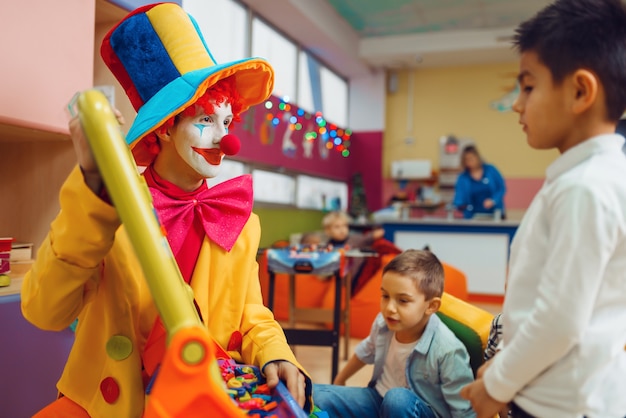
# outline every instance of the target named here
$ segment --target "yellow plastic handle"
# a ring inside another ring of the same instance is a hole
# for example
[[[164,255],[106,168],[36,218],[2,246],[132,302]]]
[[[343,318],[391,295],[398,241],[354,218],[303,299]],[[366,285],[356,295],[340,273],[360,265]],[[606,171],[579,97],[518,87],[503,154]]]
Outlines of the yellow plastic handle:
[[[79,95],[77,105],[80,121],[107,189],[109,195],[127,231],[132,245],[139,260],[155,303],[168,333],[168,339],[181,328],[192,327],[200,327],[206,330],[202,323],[194,306],[192,292],[183,279],[168,242],[163,234],[152,204],[152,199],[144,179],[140,174],[114,114],[104,94],[97,90],[88,90]]]

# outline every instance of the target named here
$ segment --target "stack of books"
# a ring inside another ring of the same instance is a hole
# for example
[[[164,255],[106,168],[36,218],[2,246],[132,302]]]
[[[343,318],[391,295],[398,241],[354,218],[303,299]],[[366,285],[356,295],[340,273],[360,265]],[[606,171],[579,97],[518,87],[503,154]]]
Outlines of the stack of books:
[[[14,241],[11,246],[10,259],[11,271],[15,274],[23,274],[27,272],[30,268],[33,262],[33,243],[22,242]]]
[[[10,271],[10,257],[11,245],[14,238],[4,237],[0,239],[0,287],[5,287],[10,286],[11,280],[8,274]]]
[[[14,238],[8,237],[2,237],[0,240],[0,274],[6,274],[10,272],[10,258],[11,246]]]
[[[33,261],[32,257],[33,243],[28,243],[15,241],[14,237],[0,237],[0,274],[6,274],[10,272],[17,274],[23,274],[29,269]]]

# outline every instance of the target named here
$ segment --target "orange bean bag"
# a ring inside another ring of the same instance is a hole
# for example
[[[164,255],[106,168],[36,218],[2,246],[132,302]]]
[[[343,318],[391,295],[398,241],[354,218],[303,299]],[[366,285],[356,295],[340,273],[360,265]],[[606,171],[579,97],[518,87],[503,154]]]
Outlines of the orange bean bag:
[[[459,299],[466,301],[469,299],[466,275],[460,270],[448,264],[442,262],[445,280],[444,285],[444,292],[454,296]]]

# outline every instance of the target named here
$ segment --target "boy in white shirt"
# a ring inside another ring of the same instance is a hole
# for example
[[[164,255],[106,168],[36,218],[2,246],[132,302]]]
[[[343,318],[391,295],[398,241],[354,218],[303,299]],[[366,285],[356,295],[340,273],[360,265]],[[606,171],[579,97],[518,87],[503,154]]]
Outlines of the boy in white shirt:
[[[475,418],[469,403],[459,396],[460,389],[474,379],[466,348],[435,314],[441,303],[444,279],[443,267],[435,255],[428,251],[418,250],[407,250],[396,257],[384,267],[381,286],[381,312],[374,321],[369,336],[358,345],[353,356],[335,378],[334,385],[314,385],[314,403],[331,417],[375,418],[379,417],[448,418]],[[346,381],[366,364],[374,364],[373,375],[368,387],[345,387]]]
[[[512,242],[507,290],[503,310],[503,348],[479,371],[477,380],[463,389],[462,395],[470,400],[479,418],[492,417],[504,404],[511,402],[513,417],[586,418],[623,418],[626,414],[626,212],[626,158],[622,152],[623,136],[613,134],[626,106],[626,6],[618,0],[557,0],[517,29],[514,44],[521,53],[519,79],[521,93],[512,108],[518,113],[530,146],[536,149],[557,149],[561,154],[547,169],[545,184],[533,200]]]

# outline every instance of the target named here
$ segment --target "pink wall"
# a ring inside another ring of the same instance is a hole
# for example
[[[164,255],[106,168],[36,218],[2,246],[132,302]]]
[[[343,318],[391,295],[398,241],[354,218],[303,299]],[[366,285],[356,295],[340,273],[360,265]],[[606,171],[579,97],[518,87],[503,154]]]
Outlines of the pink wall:
[[[12,1],[3,3],[0,19],[0,54],[3,58],[0,68],[0,89],[2,96],[0,103],[0,122],[55,132],[67,133],[68,116],[65,107],[75,92],[91,88],[93,81],[93,62],[95,7],[95,1],[73,0],[65,0],[62,6],[53,1],[22,2]]]
[[[230,131],[240,138],[242,145],[241,150],[235,159],[243,161],[271,166],[276,169],[282,168],[299,172],[343,181],[347,181],[350,175],[349,166],[352,156],[344,158],[339,151],[322,149],[320,140],[314,141],[310,149],[310,153],[307,153],[304,137],[305,132],[316,130],[316,125],[312,115],[299,117],[304,128],[298,131],[289,129],[288,117],[296,114],[298,108],[293,106],[289,113],[277,110],[280,100],[273,96],[269,99],[273,106],[270,110],[266,109],[264,103],[255,106],[248,110],[242,115],[242,120]],[[280,122],[275,126],[267,119],[268,115],[277,117]]]
[[[371,212],[378,210],[385,206],[382,196],[383,185],[382,180],[382,151],[383,133],[379,131],[372,131],[370,132],[357,132],[352,135],[352,153],[350,157],[350,175],[360,173],[362,178],[365,190],[368,210]]]
[[[523,210],[527,209],[535,195],[539,191],[543,184],[544,178],[505,178],[507,190],[505,197],[505,208],[515,210]],[[393,195],[399,188],[397,182],[390,179],[385,179],[382,184],[382,200],[386,204]],[[407,186],[407,190],[414,191],[416,187],[417,183],[413,182]]]
[[[507,192],[505,196],[505,207],[509,209],[527,209],[536,194],[542,186],[544,182],[544,178],[508,178],[506,179]]]

